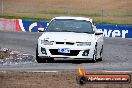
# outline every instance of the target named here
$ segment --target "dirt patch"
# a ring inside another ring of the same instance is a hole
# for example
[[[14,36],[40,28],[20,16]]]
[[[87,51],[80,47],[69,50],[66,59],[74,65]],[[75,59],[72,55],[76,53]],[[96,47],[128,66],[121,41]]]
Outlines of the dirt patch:
[[[0,59],[1,59],[5,58],[9,55],[5,52],[0,51]]]
[[[21,52],[9,49],[5,48],[1,48],[3,49],[0,49],[0,64],[4,65],[8,65],[19,64],[32,63],[36,62],[35,57],[29,54],[25,54]]]
[[[86,84],[82,86],[78,84],[77,85],[76,78],[78,76],[77,72],[65,72],[49,73],[44,73],[40,72],[39,74],[39,72],[35,73],[31,72],[0,72],[0,87],[3,88],[131,88],[132,86],[132,82],[128,84],[127,83],[125,84],[116,84],[118,83],[110,84],[112,83],[105,84],[101,83],[103,84],[96,84],[92,83],[90,84]],[[97,73],[93,73],[96,74],[105,74],[102,72],[95,72]],[[129,74],[124,72],[125,73],[113,73],[116,74]],[[132,77],[132,72],[131,74],[129,73]],[[106,73],[109,74],[111,73]]]
[[[14,51],[12,51],[6,48],[2,48],[1,50],[0,48],[0,59],[3,60],[7,58],[11,59],[14,58],[14,60],[17,56],[18,52]]]

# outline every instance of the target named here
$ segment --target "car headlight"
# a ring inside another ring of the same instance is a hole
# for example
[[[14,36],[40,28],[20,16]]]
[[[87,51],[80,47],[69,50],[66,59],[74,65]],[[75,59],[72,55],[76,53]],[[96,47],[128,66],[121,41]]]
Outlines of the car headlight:
[[[53,45],[53,41],[43,40],[41,40],[41,44],[48,45]]]
[[[91,42],[79,42],[78,41],[77,46],[90,46],[91,44]]]

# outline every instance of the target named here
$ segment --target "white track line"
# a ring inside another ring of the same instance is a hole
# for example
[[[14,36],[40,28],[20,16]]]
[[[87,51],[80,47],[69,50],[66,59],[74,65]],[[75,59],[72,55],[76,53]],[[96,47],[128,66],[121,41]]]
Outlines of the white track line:
[[[115,73],[115,72],[127,72],[127,73],[132,73],[132,71],[105,71],[105,70],[103,71],[103,70],[99,71],[97,70],[97,71],[95,71],[93,70],[93,71],[88,71],[88,70],[86,70],[86,73],[88,73],[88,72],[93,72],[94,73],[94,72],[111,72],[111,73]],[[37,73],[38,72],[38,73],[57,73],[57,72],[63,72],[63,71],[23,71],[23,72],[34,72],[34,73]],[[0,71],[1,72],[5,73],[5,72],[10,72],[10,71]],[[21,72],[21,71],[14,71],[14,72]],[[73,72],[71,71],[71,72]],[[12,71],[11,72],[12,72]]]
[[[42,72],[47,73],[56,73],[60,71],[25,71],[27,72],[31,72],[38,73],[36,72],[42,73],[40,72],[44,73]]]
[[[60,71],[0,71],[0,72],[4,73],[9,72],[28,72],[31,73],[29,72],[38,73],[56,73]]]

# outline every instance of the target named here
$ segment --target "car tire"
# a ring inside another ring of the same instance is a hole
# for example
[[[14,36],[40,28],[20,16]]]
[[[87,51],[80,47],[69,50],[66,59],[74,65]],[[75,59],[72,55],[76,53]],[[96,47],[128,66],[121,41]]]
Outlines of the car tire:
[[[99,57],[98,61],[102,61],[103,59],[102,60],[103,48],[103,44],[100,52],[100,59]]]
[[[96,44],[93,56],[93,60],[92,58],[91,62],[94,63],[97,61],[97,46]]]
[[[37,45],[36,52],[36,61],[39,63],[45,63],[46,61],[46,59],[42,58],[41,59],[38,55],[38,47]]]
[[[48,58],[45,60],[49,63],[53,63],[54,62],[54,58]]]

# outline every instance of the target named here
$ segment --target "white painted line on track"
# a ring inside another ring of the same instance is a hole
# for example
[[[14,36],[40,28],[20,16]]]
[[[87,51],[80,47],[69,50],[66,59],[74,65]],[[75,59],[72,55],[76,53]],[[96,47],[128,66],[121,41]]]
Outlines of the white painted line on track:
[[[0,71],[0,72],[5,73],[8,71]]]
[[[60,71],[0,71],[1,72],[5,73],[8,72],[27,72],[40,73],[56,73]]]
[[[25,71],[28,72],[33,72],[38,73],[36,72],[41,72],[44,73],[42,72],[47,73],[56,73],[60,71]]]
[[[86,72],[112,72],[110,73],[121,72],[132,73],[132,71],[113,71],[101,70],[93,70],[89,71],[91,70],[86,70]],[[65,71],[13,71],[16,72],[31,72],[38,73],[36,72],[41,73],[52,73],[63,72]],[[5,73],[8,72],[14,72],[12,71],[0,71],[1,72]],[[72,71],[71,70],[71,72],[72,72]]]

